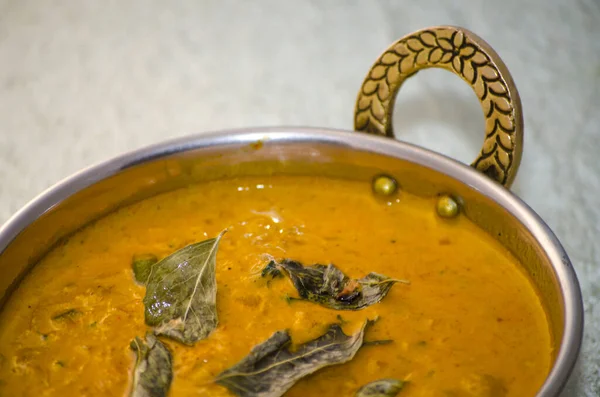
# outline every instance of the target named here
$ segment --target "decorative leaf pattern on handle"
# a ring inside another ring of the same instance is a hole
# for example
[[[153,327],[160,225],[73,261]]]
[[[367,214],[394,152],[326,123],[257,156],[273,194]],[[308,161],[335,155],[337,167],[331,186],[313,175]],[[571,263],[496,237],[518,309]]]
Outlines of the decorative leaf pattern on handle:
[[[509,72],[496,53],[481,39],[467,30],[453,27],[437,27],[416,32],[397,41],[378,58],[365,79],[358,96],[355,108],[354,130],[393,137],[392,116],[396,95],[404,81],[422,69],[436,67],[447,69],[457,74],[471,86],[481,102],[486,123],[484,145],[478,157],[471,165],[475,168],[509,188],[514,178],[521,159],[522,147],[522,117],[519,97]]]
[[[218,375],[215,382],[228,388],[231,392],[240,397],[277,397],[281,396],[302,378],[328,366],[345,363],[351,360],[363,344],[365,330],[373,321],[366,321],[359,331],[351,336],[345,335],[339,324],[330,325],[326,333],[316,339],[303,344],[292,350],[290,348],[292,344],[291,337],[287,331],[279,331],[273,334],[269,339],[253,348],[248,356],[232,367]]]

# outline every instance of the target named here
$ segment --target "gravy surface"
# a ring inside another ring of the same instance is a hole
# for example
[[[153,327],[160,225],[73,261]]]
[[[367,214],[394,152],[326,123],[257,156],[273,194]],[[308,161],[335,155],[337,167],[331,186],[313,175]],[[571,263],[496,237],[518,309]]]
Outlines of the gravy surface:
[[[212,382],[216,375],[239,361],[277,330],[289,329],[295,344],[317,338],[341,314],[346,334],[354,333],[367,318],[380,318],[366,334],[366,340],[393,339],[390,345],[363,347],[350,363],[329,367],[299,381],[285,396],[353,396],[359,387],[373,380],[390,377],[410,381],[398,396],[533,396],[547,375],[551,360],[551,340],[545,314],[537,294],[511,254],[462,216],[449,221],[436,216],[434,199],[419,198],[402,192],[388,202],[374,197],[368,184],[320,178],[282,176],[238,179],[195,185],[148,199],[117,211],[78,232],[47,255],[22,282],[0,313],[0,396],[127,396],[134,356],[128,345],[133,338],[145,334],[143,298],[146,289],[134,282],[131,267],[132,255],[151,252],[161,258],[191,243],[214,237],[227,226],[217,254],[218,312],[220,325],[209,337],[190,348],[161,337],[174,356],[174,378],[169,396],[233,396],[227,389]],[[285,300],[298,294],[286,277],[267,284],[259,275],[269,257],[297,259],[306,265],[333,263],[352,278],[360,278],[372,271],[410,281],[410,285],[396,284],[381,302],[360,311],[334,311],[309,302]]]

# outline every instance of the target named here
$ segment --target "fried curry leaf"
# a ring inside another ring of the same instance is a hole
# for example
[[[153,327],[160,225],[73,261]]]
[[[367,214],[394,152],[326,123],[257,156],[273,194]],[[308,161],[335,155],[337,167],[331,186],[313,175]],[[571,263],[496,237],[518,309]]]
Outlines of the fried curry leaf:
[[[156,256],[151,254],[143,254],[139,255],[135,255],[132,260],[132,268],[136,281],[141,284],[145,285],[148,280],[152,267],[158,260]]]
[[[393,285],[398,282],[407,283],[407,281],[394,279],[373,272],[360,279],[352,279],[347,276],[333,264],[327,265],[316,264],[311,266],[303,266],[301,263],[287,259],[277,263],[271,262],[263,269],[262,276],[277,276],[277,270],[282,271],[288,275],[302,299],[317,303],[328,308],[339,310],[359,310],[381,301],[387,294]]]
[[[345,335],[339,324],[330,325],[326,333],[316,339],[303,344],[292,350],[290,348],[292,344],[291,337],[287,331],[278,331],[264,342],[254,347],[248,355],[234,366],[218,375],[215,381],[240,397],[280,397],[300,379],[325,367],[350,361],[363,344],[365,330],[373,322],[367,321],[356,334],[350,336]]]
[[[356,394],[356,397],[394,397],[404,388],[405,382],[400,380],[394,379],[382,379],[367,384],[359,389]]]
[[[188,345],[192,345],[199,340],[206,338],[216,327],[218,322],[216,307],[216,256],[219,243],[225,231],[215,238],[187,246],[156,263],[152,267],[146,287],[146,294],[143,301],[145,306],[145,320],[148,325],[155,327],[155,334],[164,335]]]
[[[133,377],[131,397],[166,397],[172,380],[172,359],[169,351],[154,335],[149,333],[146,337],[145,341],[138,337],[131,342],[130,346],[136,355],[136,360]]]

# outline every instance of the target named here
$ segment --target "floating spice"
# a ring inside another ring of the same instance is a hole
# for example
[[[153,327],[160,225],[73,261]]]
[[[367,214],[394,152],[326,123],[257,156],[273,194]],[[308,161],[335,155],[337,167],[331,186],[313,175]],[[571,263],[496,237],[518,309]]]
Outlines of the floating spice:
[[[166,397],[173,378],[172,371],[172,359],[169,351],[153,334],[148,333],[145,341],[138,337],[131,342],[130,346],[136,355],[136,360],[133,377],[131,397]]]
[[[218,375],[215,382],[226,387],[238,397],[280,397],[300,379],[325,367],[350,361],[363,344],[365,330],[374,321],[366,321],[359,331],[353,335],[349,336],[345,334],[339,324],[333,324],[329,326],[327,332],[320,337],[291,349],[292,343],[290,335],[287,331],[279,331],[273,334],[269,339],[253,348],[248,356],[231,368]]]
[[[461,380],[461,387],[446,391],[447,395],[453,396],[456,395],[463,395],[467,393],[470,395],[479,396],[502,397],[508,396],[508,389],[504,381],[491,375],[471,374]]]
[[[187,246],[163,259],[152,266],[146,287],[146,294],[143,301],[145,306],[145,320],[148,325],[155,327],[155,334],[164,335],[188,345],[192,345],[199,340],[206,338],[216,327],[218,322],[216,306],[216,294],[217,290],[216,275],[216,256],[219,243],[225,231],[222,231],[218,237]]]
[[[400,380],[394,379],[382,379],[367,384],[359,389],[356,394],[356,397],[394,397],[404,388],[405,382]]]
[[[387,276],[372,272],[360,279],[352,279],[347,276],[333,264],[325,265],[317,264],[310,266],[303,266],[300,262],[286,259],[280,262],[271,261],[262,271],[262,276],[275,278],[284,273],[288,275],[302,299],[317,303],[328,308],[339,310],[359,310],[381,301],[387,294],[393,285],[398,282],[408,284],[408,281],[389,278]]]
[[[76,309],[69,309],[65,311],[54,315],[51,319],[54,321],[63,321],[74,322],[76,318],[83,314],[82,312]]]

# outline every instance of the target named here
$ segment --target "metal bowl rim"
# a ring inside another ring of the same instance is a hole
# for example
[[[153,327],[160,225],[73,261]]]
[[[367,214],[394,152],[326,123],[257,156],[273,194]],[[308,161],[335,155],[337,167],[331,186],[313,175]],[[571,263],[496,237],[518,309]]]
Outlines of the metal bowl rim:
[[[562,245],[546,223],[522,200],[505,188],[471,167],[439,153],[411,144],[383,137],[337,129],[323,128],[289,127],[277,127],[249,128],[225,130],[191,135],[166,141],[128,152],[86,168],[62,180],[44,191],[15,213],[0,229],[0,255],[17,235],[45,212],[80,190],[138,164],[175,154],[205,147],[252,144],[258,141],[284,143],[305,142],[315,142],[338,145],[353,150],[367,151],[411,161],[458,180],[493,200],[523,224],[540,243],[550,259],[559,280],[565,305],[565,327],[560,350],[553,367],[537,396],[556,396],[563,388],[576,363],[583,336],[583,308],[581,292],[576,274]]]

